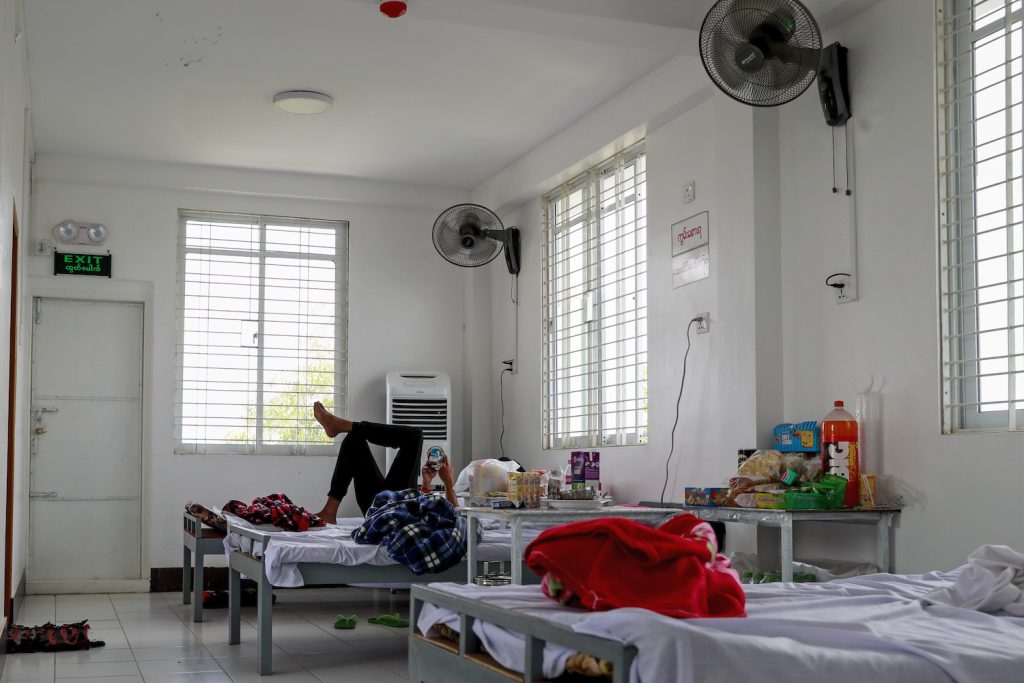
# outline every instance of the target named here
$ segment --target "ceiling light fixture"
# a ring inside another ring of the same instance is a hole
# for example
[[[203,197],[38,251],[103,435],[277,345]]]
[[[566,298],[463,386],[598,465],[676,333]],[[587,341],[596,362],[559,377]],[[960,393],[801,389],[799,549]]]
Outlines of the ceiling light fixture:
[[[303,115],[317,114],[326,111],[333,104],[334,100],[331,96],[321,92],[306,90],[291,90],[277,93],[273,99],[274,106],[278,109],[287,113]]]
[[[382,14],[392,19],[398,18],[405,14],[407,9],[407,3],[401,0],[383,0],[380,4],[379,9]]]

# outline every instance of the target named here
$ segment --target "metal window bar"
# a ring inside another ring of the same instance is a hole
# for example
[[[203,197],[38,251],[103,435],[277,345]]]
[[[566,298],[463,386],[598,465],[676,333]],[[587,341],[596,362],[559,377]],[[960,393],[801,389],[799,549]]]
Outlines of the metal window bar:
[[[949,432],[976,429],[1024,430],[1024,219],[1021,142],[1024,132],[1021,93],[1024,83],[1021,72],[1024,17],[1024,2],[945,0],[938,9],[938,74],[940,258],[943,430]]]
[[[330,441],[309,418],[308,406],[315,398],[331,404],[336,411],[344,413],[345,387],[347,383],[346,322],[347,224],[340,222],[181,210],[179,241],[177,368],[175,419],[176,450],[185,453],[332,453]]]
[[[644,442],[646,438],[646,246],[645,161],[642,143],[574,178],[544,198],[544,222],[545,248],[543,258],[544,346],[543,383],[546,393],[542,408],[545,448],[588,447]]]

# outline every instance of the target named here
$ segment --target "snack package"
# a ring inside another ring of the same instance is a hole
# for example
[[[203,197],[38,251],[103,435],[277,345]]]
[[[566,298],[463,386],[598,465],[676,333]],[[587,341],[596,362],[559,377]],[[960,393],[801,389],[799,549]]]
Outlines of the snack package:
[[[759,477],[782,482],[785,469],[782,454],[774,450],[759,450],[740,465],[737,471],[737,476]]]

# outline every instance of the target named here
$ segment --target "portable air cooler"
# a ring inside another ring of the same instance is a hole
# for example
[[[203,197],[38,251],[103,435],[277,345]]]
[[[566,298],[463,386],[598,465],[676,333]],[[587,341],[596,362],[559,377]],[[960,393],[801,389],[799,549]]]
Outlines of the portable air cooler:
[[[441,446],[452,459],[451,444],[451,419],[449,410],[451,394],[450,378],[444,372],[432,372],[390,371],[386,377],[387,423],[421,428],[424,436],[423,451],[420,456],[420,467],[424,462],[426,452],[433,446]],[[386,466],[390,468],[396,454],[394,449],[389,448],[385,450]]]

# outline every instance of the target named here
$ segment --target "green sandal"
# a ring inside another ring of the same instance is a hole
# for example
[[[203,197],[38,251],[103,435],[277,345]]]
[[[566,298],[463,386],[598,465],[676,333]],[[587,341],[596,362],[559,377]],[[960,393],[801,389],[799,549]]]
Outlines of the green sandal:
[[[357,620],[357,615],[338,615],[334,625],[334,629],[352,629],[356,628]]]
[[[401,618],[398,612],[374,617],[368,618],[368,622],[391,627],[406,628],[409,626],[409,622]]]

